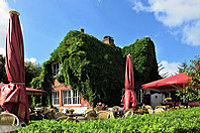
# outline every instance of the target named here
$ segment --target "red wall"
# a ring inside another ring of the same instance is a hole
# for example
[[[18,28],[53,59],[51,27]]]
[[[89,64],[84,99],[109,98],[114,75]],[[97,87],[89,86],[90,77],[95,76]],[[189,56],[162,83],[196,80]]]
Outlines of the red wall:
[[[59,93],[59,103],[60,103],[59,107],[66,107],[62,105],[62,90],[66,90],[71,89],[71,86],[69,85],[62,84],[55,79],[54,80],[54,86],[52,87],[52,91],[58,91]],[[86,100],[81,97],[83,96],[80,96],[80,100],[81,104],[80,106],[65,106],[68,107],[84,107],[84,105],[87,105],[87,107],[90,107],[90,103]]]

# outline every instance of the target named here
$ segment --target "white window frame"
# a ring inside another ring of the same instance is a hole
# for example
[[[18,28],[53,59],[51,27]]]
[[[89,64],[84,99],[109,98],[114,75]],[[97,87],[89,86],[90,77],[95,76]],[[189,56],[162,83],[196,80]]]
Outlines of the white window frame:
[[[66,106],[80,106],[81,104],[80,100],[80,96],[78,92],[78,90],[68,89],[70,90],[63,90],[62,93],[63,93],[62,96],[63,105]],[[68,104],[64,103],[65,99],[66,98],[70,98],[71,99],[71,104]],[[70,97],[69,96],[65,96],[64,92],[65,93],[66,92],[70,92]],[[74,102],[74,97],[75,99],[76,97],[77,103],[76,104],[72,103]],[[74,96],[75,94],[75,97]]]
[[[52,63],[51,68],[52,66],[52,74],[55,78],[60,72],[61,68],[61,64],[57,62],[53,62],[55,63]],[[58,65],[58,68],[57,68],[53,66]]]
[[[59,99],[59,91],[53,91],[52,94],[52,105],[56,105],[56,106],[60,104],[59,101],[60,103]],[[58,95],[58,97],[55,98],[53,93],[57,93]],[[59,100],[58,101],[58,104],[55,104],[55,99]]]

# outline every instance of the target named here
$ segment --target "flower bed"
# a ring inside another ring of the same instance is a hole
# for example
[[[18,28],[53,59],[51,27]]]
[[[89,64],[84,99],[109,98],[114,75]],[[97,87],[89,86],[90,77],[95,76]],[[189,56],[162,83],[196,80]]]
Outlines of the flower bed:
[[[78,122],[59,121],[51,120],[33,121],[32,124],[28,125],[29,126],[19,128],[19,133],[22,132],[34,132],[38,133],[47,132],[51,133],[54,132],[58,133],[61,132],[67,133],[74,132],[107,132],[141,132],[175,132],[200,132],[200,107],[195,108],[185,109],[181,110],[167,111],[161,114],[154,114],[134,115],[126,118],[122,120],[120,118],[114,119],[107,119],[103,122],[99,120],[98,121],[94,120],[90,120],[87,122]]]

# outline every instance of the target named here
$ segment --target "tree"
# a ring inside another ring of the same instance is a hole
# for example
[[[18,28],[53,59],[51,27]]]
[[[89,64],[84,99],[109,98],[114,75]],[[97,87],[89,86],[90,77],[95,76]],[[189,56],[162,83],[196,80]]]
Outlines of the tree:
[[[25,63],[25,83],[26,87],[30,87],[31,86],[30,82],[31,82],[33,78],[38,77],[41,72],[41,66],[37,63],[33,63],[28,61],[26,62]]]
[[[30,82],[31,82],[33,78],[38,77],[41,72],[41,68],[39,64],[38,63],[26,62],[25,63],[25,85],[28,87],[30,87]],[[5,68],[5,57],[2,55],[0,55],[0,82],[2,82],[6,84],[9,83],[8,80]]]
[[[7,83],[8,83],[8,80],[5,69],[5,57],[2,55],[0,55],[0,82]]]
[[[164,68],[165,70],[165,68],[162,63],[161,65],[161,62],[158,62],[158,70],[159,74]],[[166,73],[162,73],[160,76],[163,78],[166,78],[168,76],[168,72],[164,72]]]
[[[180,65],[179,63],[178,72],[179,73],[184,73],[184,72],[188,67],[187,62],[185,61]]]
[[[183,71],[184,73],[192,78],[192,80],[187,82],[187,85],[184,90],[179,90],[177,91],[177,95],[182,99],[186,100],[186,102],[189,102],[196,101],[200,102],[200,68],[199,70],[200,66],[200,60],[199,56],[194,57],[197,59],[193,60],[190,60],[191,64],[187,67],[186,62],[183,63],[185,67],[184,67]]]

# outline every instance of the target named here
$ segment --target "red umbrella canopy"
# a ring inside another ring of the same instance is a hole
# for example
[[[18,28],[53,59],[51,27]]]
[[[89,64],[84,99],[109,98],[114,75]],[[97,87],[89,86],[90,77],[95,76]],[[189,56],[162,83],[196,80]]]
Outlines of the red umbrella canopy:
[[[187,75],[183,73],[182,73],[172,76],[162,79],[158,80],[145,84],[142,85],[142,88],[148,90],[152,90],[147,88],[153,88],[154,90],[163,91],[161,90],[165,91],[163,90],[167,91],[179,89],[184,89],[184,84],[186,84],[186,82],[192,80],[192,78]]]
[[[122,96],[122,101],[124,104],[123,110],[126,109],[130,108],[131,106],[135,107],[133,106],[137,106],[137,101],[136,96],[133,90],[134,90],[134,70],[132,64],[132,59],[130,55],[128,55],[126,60],[126,64],[125,79],[125,87],[126,91],[123,97]],[[132,102],[132,106],[131,104]]]
[[[24,56],[24,46],[22,34],[21,27],[19,19],[19,13],[15,11],[9,11],[10,15],[9,22],[8,31],[6,37],[6,71],[10,84],[7,85],[2,88],[1,87],[1,91],[0,96],[1,96],[0,103],[6,110],[6,111],[14,114],[18,116],[21,121],[24,122],[28,123],[29,119],[29,111],[28,98],[26,93],[25,80]]]
[[[125,89],[128,90],[134,90],[134,72],[132,64],[132,59],[130,55],[128,55],[126,61],[126,65],[125,80]]]

